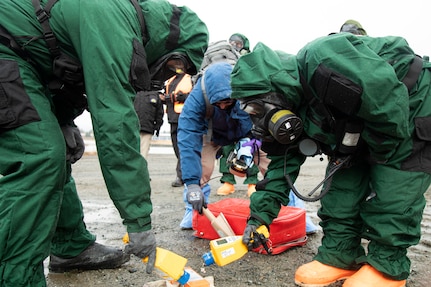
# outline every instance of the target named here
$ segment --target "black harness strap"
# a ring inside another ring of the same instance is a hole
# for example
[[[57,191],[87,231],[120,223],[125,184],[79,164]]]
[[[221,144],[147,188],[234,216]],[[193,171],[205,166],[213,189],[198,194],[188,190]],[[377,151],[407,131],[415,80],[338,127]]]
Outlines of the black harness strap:
[[[322,117],[328,121],[325,123],[323,122],[319,123],[314,121],[315,124],[321,128],[325,130],[334,130],[335,126],[335,120],[334,118],[325,106],[320,100],[313,96],[313,94],[304,77],[300,73],[300,82],[304,92],[304,97],[309,104],[312,109]]]
[[[141,35],[143,40],[144,46],[146,42],[147,44],[147,40],[148,38],[146,33],[146,29],[145,22],[142,10],[137,1],[138,0],[130,0],[135,9],[137,13],[138,19],[140,23],[141,31]]]
[[[170,22],[170,31],[167,39],[166,46],[165,46],[168,51],[170,51],[174,49],[178,46],[178,42],[180,35],[180,30],[179,23],[181,14],[181,10],[176,6],[171,4],[173,13]]]
[[[47,44],[49,50],[51,54],[54,58],[60,55],[61,53],[60,49],[57,43],[57,40],[50,26],[48,21],[50,16],[49,11],[45,10],[41,5],[40,0],[32,0],[32,1],[38,21],[39,21],[43,30],[44,38]],[[50,10],[53,5],[58,1],[56,0],[50,0],[47,5]]]
[[[47,43],[49,49],[51,53],[54,57],[60,55],[60,50],[57,43],[54,33],[53,33],[48,20],[50,16],[50,12],[54,4],[59,0],[49,0],[44,9],[41,5],[40,0],[32,0],[33,6],[34,6],[37,18],[41,25],[44,32],[44,37]],[[137,14],[141,29],[141,34],[144,45],[147,41],[146,28],[143,13],[141,8],[136,0],[130,0],[137,13]]]
[[[413,60],[410,66],[409,70],[406,75],[402,81],[406,86],[407,87],[409,92],[410,92],[412,88],[413,88],[417,81],[421,72],[423,65],[423,61],[421,57],[416,55]]]
[[[30,55],[18,44],[10,33],[4,27],[0,25],[0,44],[4,45],[10,49],[23,59],[32,64],[34,63],[31,59]]]
[[[58,0],[49,0],[45,7],[46,8],[44,8],[48,15],[49,16],[50,16],[50,12],[52,8],[54,5]]]

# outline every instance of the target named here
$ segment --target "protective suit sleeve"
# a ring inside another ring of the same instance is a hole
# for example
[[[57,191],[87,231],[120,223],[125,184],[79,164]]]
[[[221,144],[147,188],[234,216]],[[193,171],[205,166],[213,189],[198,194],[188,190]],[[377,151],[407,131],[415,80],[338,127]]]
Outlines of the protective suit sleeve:
[[[264,223],[270,225],[275,218],[277,217],[282,205],[286,206],[289,202],[289,196],[290,188],[284,176],[285,171],[289,174],[293,181],[298,177],[300,167],[305,160],[305,157],[299,154],[287,155],[286,162],[284,156],[268,156],[271,160],[267,171],[263,180],[257,184],[256,188],[258,192],[253,193],[250,198],[250,214],[252,215],[256,215],[255,218],[252,216],[248,223],[254,225],[259,226]]]

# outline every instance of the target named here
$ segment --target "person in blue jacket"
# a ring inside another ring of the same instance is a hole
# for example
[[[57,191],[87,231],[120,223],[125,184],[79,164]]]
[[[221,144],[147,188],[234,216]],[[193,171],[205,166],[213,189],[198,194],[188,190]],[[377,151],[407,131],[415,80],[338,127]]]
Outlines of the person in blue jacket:
[[[179,226],[183,229],[192,229],[192,209],[202,212],[202,208],[206,206],[210,192],[210,187],[208,183],[213,172],[217,151],[223,146],[237,142],[248,137],[247,144],[252,146],[252,155],[258,149],[256,140],[251,138],[252,123],[248,114],[240,108],[240,103],[230,98],[231,93],[230,82],[231,64],[224,62],[216,62],[207,68],[204,74],[197,81],[192,91],[188,97],[179,118],[178,137],[178,142],[181,158],[182,179],[185,185],[184,194],[184,200],[186,204],[185,216]],[[259,153],[259,167],[266,166],[269,161],[264,153]],[[207,97],[209,104],[206,103],[204,91]]]

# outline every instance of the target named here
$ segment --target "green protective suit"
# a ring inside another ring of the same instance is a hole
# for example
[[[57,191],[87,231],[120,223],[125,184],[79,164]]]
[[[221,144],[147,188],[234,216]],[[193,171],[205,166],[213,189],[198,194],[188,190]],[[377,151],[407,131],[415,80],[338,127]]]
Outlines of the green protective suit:
[[[408,74],[415,55],[404,39],[399,37],[374,38],[341,33],[317,39],[306,45],[296,56],[274,51],[259,42],[253,52],[240,58],[232,73],[232,97],[239,99],[275,92],[283,94],[292,106],[291,110],[301,118],[303,123],[303,136],[311,137],[320,144],[328,155],[337,156],[339,132],[334,128],[347,119],[354,119],[363,124],[359,147],[353,152],[350,165],[337,171],[334,176],[329,191],[321,200],[321,207],[318,212],[324,234],[321,245],[315,258],[322,263],[346,269],[355,269],[365,262],[391,277],[398,280],[407,279],[410,271],[410,262],[407,256],[407,248],[418,243],[421,235],[420,225],[425,204],[424,194],[431,182],[431,64],[420,59],[419,77],[409,91],[402,81]],[[296,149],[291,149],[283,156],[287,146],[275,142],[262,145],[272,159],[263,183],[257,186],[258,191],[251,196],[250,212],[268,224],[277,216],[281,205],[286,205],[289,187],[284,177],[284,170],[295,180],[305,157]],[[368,252],[361,247],[361,238],[369,239]],[[355,94],[360,96],[355,105],[346,95],[350,96]],[[325,117],[324,109],[329,110],[334,120]],[[261,224],[257,218],[251,218],[249,224]],[[323,70],[332,72],[325,76]],[[348,116],[344,115],[348,111],[352,113]],[[304,79],[301,85],[300,76]]]
[[[46,286],[42,262],[49,255],[52,241],[52,254],[63,257],[74,257],[95,241],[95,237],[86,230],[82,208],[71,173],[70,163],[66,163],[65,143],[54,108],[53,103],[44,83],[50,79],[52,72],[52,61],[31,1],[4,0],[0,2],[0,23],[26,51],[33,63],[28,62],[0,41],[0,286]],[[188,7],[178,7],[180,16],[176,25],[171,26],[176,33],[169,34],[173,7],[166,1],[138,1],[144,15],[148,40],[145,44],[146,62],[135,61],[134,47],[142,45],[141,29],[135,9],[129,0],[98,0],[94,1],[60,0],[51,9],[50,25],[63,51],[80,62],[83,66],[88,106],[91,115],[101,168],[109,194],[129,232],[139,232],[151,229],[152,204],[147,163],[139,151],[139,124],[133,105],[135,93],[130,75],[133,67],[141,68],[172,52],[183,52],[190,58],[193,71],[201,63],[208,41],[208,32],[204,23]],[[148,78],[137,77],[139,81],[149,81]],[[70,113],[66,110],[57,113]]]
[[[219,170],[221,174],[222,172],[222,178],[221,176],[220,180],[222,183],[227,182],[232,184],[236,184],[236,180],[234,175],[229,172],[229,166],[226,161],[230,153],[234,150],[235,146],[235,144],[225,146],[221,147],[222,151],[222,156],[220,159],[219,166]],[[248,169],[246,178],[245,178],[243,183],[246,184],[256,184],[258,181],[258,177],[259,169],[257,165],[253,164],[253,166]]]

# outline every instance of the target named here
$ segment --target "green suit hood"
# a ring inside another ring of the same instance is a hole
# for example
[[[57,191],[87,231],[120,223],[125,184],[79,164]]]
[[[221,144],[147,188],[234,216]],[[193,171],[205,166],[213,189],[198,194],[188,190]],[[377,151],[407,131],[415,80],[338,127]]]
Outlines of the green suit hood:
[[[250,44],[248,38],[244,35],[240,33],[235,33],[231,35],[231,37],[233,36],[237,36],[241,38],[243,42],[243,49],[244,49],[248,52],[246,53],[250,52]]]
[[[274,51],[259,41],[251,53],[244,55],[239,59],[232,72],[232,79],[231,83],[232,89],[232,98],[238,99],[255,96],[272,92],[283,94],[288,98],[289,102],[295,106],[299,105],[301,99],[302,89],[299,79],[299,73],[297,67],[297,61],[295,56],[279,51]]]
[[[178,52],[186,54],[192,62],[194,66],[192,70],[187,72],[190,74],[195,74],[197,69],[201,64],[203,56],[208,44],[208,31],[206,26],[202,20],[191,10],[187,6],[178,7],[165,1],[149,0],[139,0],[140,4],[142,8],[145,20],[146,29],[151,36],[145,45],[145,49],[147,53],[147,63],[150,66],[163,56],[174,52]],[[164,42],[164,46],[159,44]]]

